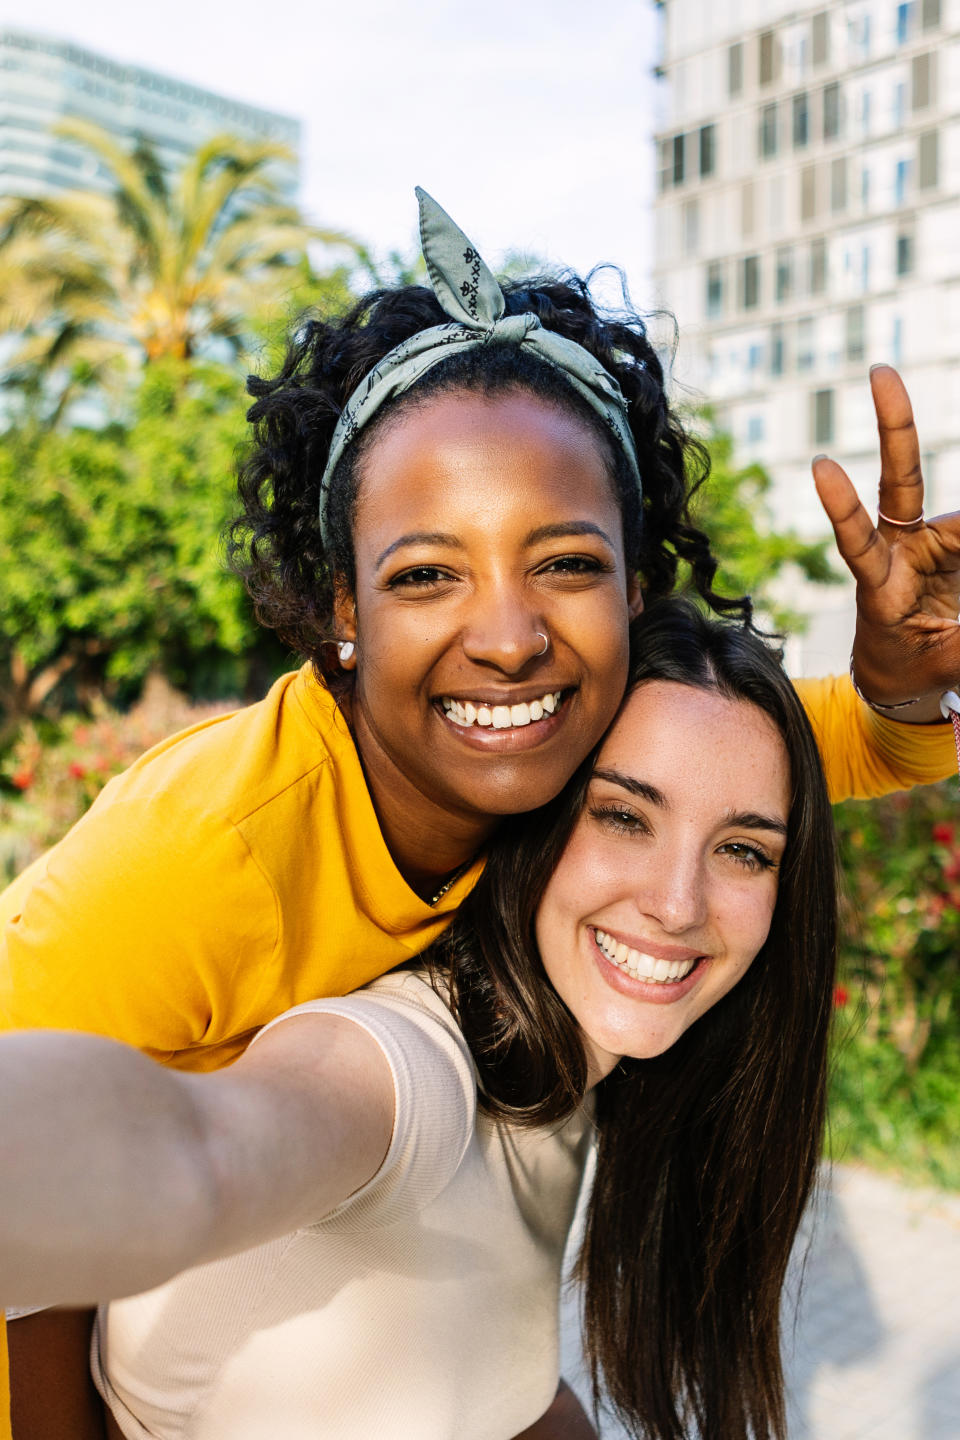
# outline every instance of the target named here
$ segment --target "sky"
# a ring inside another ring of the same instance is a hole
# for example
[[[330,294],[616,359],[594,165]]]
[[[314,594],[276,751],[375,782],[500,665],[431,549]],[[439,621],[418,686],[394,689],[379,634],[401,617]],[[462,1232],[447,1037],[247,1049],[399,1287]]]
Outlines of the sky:
[[[169,0],[146,6],[126,0],[30,0],[29,9],[0,0],[0,23],[60,36],[124,62],[150,67],[246,102],[297,116],[303,124],[302,199],[310,220],[356,234],[377,253],[413,249],[416,221],[413,186],[420,183],[446,208],[492,264],[518,249],[584,271],[607,260],[624,267],[638,308],[650,305],[652,158],[656,13],[652,0],[344,0],[230,0]]]

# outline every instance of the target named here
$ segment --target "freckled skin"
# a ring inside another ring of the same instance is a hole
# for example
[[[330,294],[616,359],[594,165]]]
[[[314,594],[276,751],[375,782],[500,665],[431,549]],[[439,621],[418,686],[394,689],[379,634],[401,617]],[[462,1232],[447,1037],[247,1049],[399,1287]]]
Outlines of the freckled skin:
[[[539,806],[556,794],[606,729],[619,706],[626,683],[628,621],[641,605],[637,579],[626,572],[620,513],[610,477],[610,459],[590,428],[575,416],[522,390],[489,397],[460,393],[440,396],[398,417],[377,439],[362,464],[355,526],[356,594],[340,594],[337,607],[338,635],[356,641],[354,690],[346,708],[384,834],[401,871],[420,887],[474,855],[502,817]],[[557,689],[567,697],[554,718],[519,731],[463,733],[442,713],[441,696],[509,704],[530,700]]]
[[[603,1078],[624,1055],[647,1059],[664,1052],[743,977],[767,937],[776,901],[778,867],[783,855],[790,800],[790,766],[784,743],[771,718],[752,705],[672,682],[649,681],[634,689],[601,749],[585,807],[546,890],[537,917],[537,940],[548,977],[579,1023],[587,1045],[592,1081]],[[633,982],[601,955],[594,938],[597,928],[639,951],[660,958],[700,962],[676,987]],[[663,797],[660,805],[611,779],[611,774],[644,784]]]

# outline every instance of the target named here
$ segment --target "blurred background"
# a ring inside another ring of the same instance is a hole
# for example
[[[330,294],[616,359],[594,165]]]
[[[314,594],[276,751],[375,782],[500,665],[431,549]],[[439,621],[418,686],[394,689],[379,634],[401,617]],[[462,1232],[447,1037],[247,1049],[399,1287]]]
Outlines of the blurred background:
[[[845,671],[852,628],[851,590],[835,567],[809,474],[810,456],[824,450],[845,463],[868,504],[876,503],[877,454],[866,367],[883,359],[901,367],[917,409],[931,511],[957,507],[960,458],[960,0],[525,0],[329,3],[169,0],[162,6],[33,0],[29,9],[0,3],[0,876],[9,877],[61,834],[109,777],[161,736],[214,710],[257,697],[290,659],[254,623],[238,583],[224,571],[218,535],[231,510],[236,454],[244,439],[245,374],[275,364],[286,328],[304,307],[341,308],[371,285],[420,278],[413,185],[423,184],[452,214],[495,269],[605,268],[592,283],[610,305],[628,288],[670,368],[673,401],[706,440],[714,465],[698,511],[723,561],[721,585],[753,593],[764,615],[785,629],[792,673]],[[960,850],[954,783],[877,804],[838,806],[848,893],[832,1116],[834,1151],[928,1184],[960,1190]]]

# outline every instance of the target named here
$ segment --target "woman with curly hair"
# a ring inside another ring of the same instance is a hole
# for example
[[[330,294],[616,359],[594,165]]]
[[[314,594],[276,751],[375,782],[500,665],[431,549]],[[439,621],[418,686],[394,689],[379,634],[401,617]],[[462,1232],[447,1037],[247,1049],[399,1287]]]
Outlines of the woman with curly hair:
[[[732,1440],[783,1440],[779,1310],[784,1271],[819,1159],[835,944],[835,887],[831,816],[815,742],[798,699],[771,652],[748,629],[705,618],[687,603],[665,600],[636,621],[628,697],[598,751],[553,804],[500,833],[478,885],[427,960],[341,999],[308,1001],[266,1028],[235,1066],[214,1076],[177,1075],[101,1038],[40,1034],[0,1038],[0,1076],[11,1099],[0,1140],[12,1162],[0,1180],[0,1294],[82,1300],[151,1285],[145,1293],[101,1307],[92,1357],[112,1436],[237,1440],[324,1435],[329,1440],[500,1440],[594,1433],[558,1380],[558,1315],[564,1243],[586,1157],[596,1142],[597,1162],[579,1267],[594,1380],[634,1436],[680,1440],[690,1432]]]
[[[375,292],[341,319],[302,326],[279,377],[251,382],[255,441],[240,478],[243,512],[234,529],[234,553],[263,621],[307,658],[302,670],[281,678],[261,703],[164,741],[109,785],[84,819],[0,898],[0,1028],[77,1028],[123,1040],[179,1070],[213,1070],[237,1060],[262,1024],[316,995],[344,994],[416,955],[437,939],[477,880],[485,848],[502,821],[553,798],[613,720],[626,686],[628,622],[644,601],[669,593],[683,559],[708,605],[746,617],[750,601],[719,598],[708,540],[689,521],[688,500],[703,471],[700,448],[686,437],[667,403],[661,367],[638,316],[603,316],[580,281],[497,283],[465,236],[421,193],[421,230],[431,285]],[[843,552],[860,582],[856,672],[874,708],[861,704],[846,678],[803,686],[834,794],[876,793],[942,777],[952,765],[946,726],[898,723],[938,719],[937,696],[960,670],[956,615],[958,521],[923,522],[916,438],[905,393],[892,370],[874,373],[883,460],[881,529],[875,530],[839,468],[821,460],[819,480]],[[14,1409],[23,1439],[58,1433],[45,1410],[67,1391],[44,1381],[43,1355],[83,1338],[84,1320],[65,1314],[16,1321]]]

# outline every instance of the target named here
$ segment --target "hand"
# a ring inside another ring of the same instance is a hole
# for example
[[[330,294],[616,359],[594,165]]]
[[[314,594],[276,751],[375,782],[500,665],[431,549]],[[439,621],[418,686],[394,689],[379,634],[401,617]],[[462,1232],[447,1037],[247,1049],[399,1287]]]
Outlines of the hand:
[[[913,721],[940,719],[939,696],[960,683],[960,512],[924,520],[919,443],[909,397],[898,373],[888,365],[872,367],[870,381],[879,430],[881,465],[879,511],[892,520],[911,523],[896,525],[879,518],[875,526],[842,467],[825,456],[816,457],[812,467],[818,494],[833,527],[839,552],[857,583],[857,617],[853,655],[856,678],[863,692],[878,704],[890,705],[922,697],[924,704],[890,716]]]

